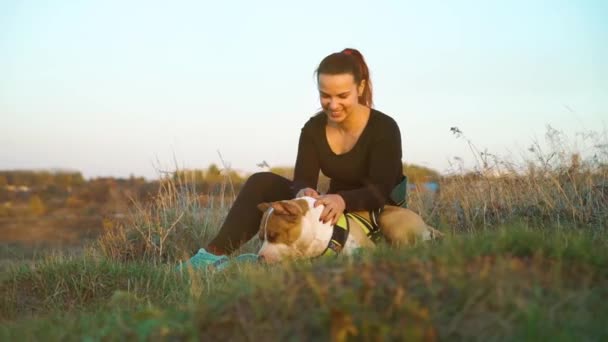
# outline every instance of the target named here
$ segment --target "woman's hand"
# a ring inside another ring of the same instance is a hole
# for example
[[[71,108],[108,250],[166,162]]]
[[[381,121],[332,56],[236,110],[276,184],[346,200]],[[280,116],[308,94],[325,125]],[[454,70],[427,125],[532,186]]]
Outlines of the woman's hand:
[[[295,197],[301,197],[308,196],[317,199],[319,196],[318,192],[315,190],[311,188],[306,188],[299,190]]]
[[[345,202],[343,198],[339,195],[335,194],[329,194],[327,195],[319,196],[313,206],[316,207],[319,205],[324,205],[324,209],[320,216],[320,220],[324,223],[331,222],[332,225],[335,225],[339,218],[343,213],[345,209]]]

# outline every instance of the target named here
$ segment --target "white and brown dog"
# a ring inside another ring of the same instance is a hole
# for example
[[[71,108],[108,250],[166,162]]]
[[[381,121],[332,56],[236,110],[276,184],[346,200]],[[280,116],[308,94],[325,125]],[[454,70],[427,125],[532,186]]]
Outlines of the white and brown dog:
[[[351,254],[356,248],[372,248],[376,245],[372,239],[373,228],[364,222],[376,222],[374,226],[388,242],[394,245],[409,245],[419,241],[438,239],[444,237],[442,233],[426,224],[419,215],[408,209],[386,205],[376,218],[372,213],[362,211],[353,213],[343,216],[336,226],[320,222],[319,218],[323,210],[323,205],[314,207],[315,198],[309,197],[301,197],[295,199],[259,204],[258,209],[264,212],[260,225],[259,237],[263,242],[258,254],[264,262],[273,263],[287,259],[300,258],[314,258],[329,252]]]

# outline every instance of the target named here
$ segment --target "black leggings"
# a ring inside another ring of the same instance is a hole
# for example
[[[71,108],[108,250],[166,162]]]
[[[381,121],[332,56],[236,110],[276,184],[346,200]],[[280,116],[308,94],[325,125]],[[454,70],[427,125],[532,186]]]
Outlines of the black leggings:
[[[261,218],[263,214],[256,206],[260,203],[291,199],[294,196],[292,186],[292,181],[279,175],[269,172],[259,172],[250,176],[245,183],[240,191],[216,237],[209,243],[208,250],[213,253],[218,254],[230,254],[252,238],[258,231]]]

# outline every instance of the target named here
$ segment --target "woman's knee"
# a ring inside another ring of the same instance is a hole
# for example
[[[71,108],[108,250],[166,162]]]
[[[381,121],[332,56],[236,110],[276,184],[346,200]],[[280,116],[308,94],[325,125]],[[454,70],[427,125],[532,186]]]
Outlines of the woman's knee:
[[[253,182],[257,183],[262,182],[270,182],[277,177],[281,177],[280,176],[274,173],[265,171],[266,172],[257,172],[253,174],[248,178],[247,182]]]
[[[270,172],[258,172],[253,174],[247,179],[246,184],[251,184],[255,186],[263,186],[265,187],[270,185],[274,185],[278,183],[285,183],[289,181],[285,178],[277,174]]]
[[[271,192],[280,192],[285,193],[290,191],[291,184],[290,180],[279,175],[271,172],[258,172],[251,175],[247,180],[244,185],[244,190],[245,188],[249,191],[254,191],[262,193]]]

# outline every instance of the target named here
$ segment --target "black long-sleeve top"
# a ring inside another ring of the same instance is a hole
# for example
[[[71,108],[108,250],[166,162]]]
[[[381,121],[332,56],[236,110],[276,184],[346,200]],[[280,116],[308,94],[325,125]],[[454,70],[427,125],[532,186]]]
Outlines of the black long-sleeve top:
[[[390,198],[390,192],[403,179],[401,137],[398,125],[391,117],[375,109],[371,109],[369,120],[358,140],[351,150],[342,154],[335,154],[331,149],[326,137],[327,115],[323,112],[317,113],[303,127],[300,135],[298,151],[294,173],[294,195],[301,189],[308,187],[316,189],[320,170],[330,179],[330,185],[328,193],[341,195],[346,203],[346,211],[371,210],[393,202]]]

